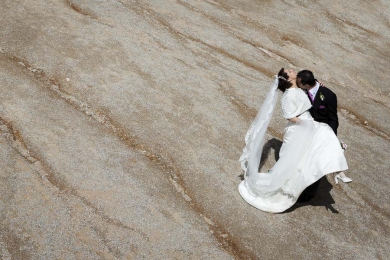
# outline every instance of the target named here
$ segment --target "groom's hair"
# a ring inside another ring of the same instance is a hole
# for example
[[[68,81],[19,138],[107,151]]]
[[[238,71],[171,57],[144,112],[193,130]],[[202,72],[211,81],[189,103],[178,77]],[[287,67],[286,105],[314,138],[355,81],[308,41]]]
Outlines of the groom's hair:
[[[302,85],[307,85],[314,86],[316,83],[316,81],[312,72],[308,70],[303,70],[299,72],[298,71],[297,78],[300,78],[300,83],[301,81]]]

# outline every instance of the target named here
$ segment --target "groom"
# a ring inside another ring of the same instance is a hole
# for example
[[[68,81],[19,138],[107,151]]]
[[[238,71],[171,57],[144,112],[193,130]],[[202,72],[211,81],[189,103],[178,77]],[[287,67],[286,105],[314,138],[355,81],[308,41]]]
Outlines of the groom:
[[[337,136],[337,129],[339,125],[338,121],[337,110],[337,98],[336,94],[329,89],[324,86],[321,86],[316,80],[312,72],[308,70],[301,70],[297,75],[297,85],[302,89],[306,90],[308,97],[312,104],[312,106],[309,111],[314,120],[320,122],[328,124],[333,130]],[[306,188],[302,193],[297,202],[306,202],[310,200],[314,197],[316,193],[321,179]]]

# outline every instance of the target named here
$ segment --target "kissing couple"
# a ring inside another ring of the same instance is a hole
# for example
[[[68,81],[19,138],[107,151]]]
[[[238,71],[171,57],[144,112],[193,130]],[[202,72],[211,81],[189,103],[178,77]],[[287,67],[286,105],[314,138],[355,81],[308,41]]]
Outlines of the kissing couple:
[[[245,138],[246,145],[240,158],[241,166],[244,171],[244,179],[239,186],[239,193],[247,203],[261,210],[276,213],[283,212],[298,202],[307,202],[315,196],[321,178],[330,173],[338,173],[335,177],[336,185],[339,179],[344,182],[353,181],[343,173],[348,167],[342,144],[337,137],[338,120],[337,111],[337,96],[329,89],[318,82],[311,71],[303,70],[296,74],[293,69],[286,70],[282,67],[274,81],[259,112],[249,128]],[[262,173],[258,171],[267,129],[275,108],[279,91],[283,92],[281,103],[283,117],[288,120],[284,133],[282,146],[279,155],[279,159],[268,172]]]

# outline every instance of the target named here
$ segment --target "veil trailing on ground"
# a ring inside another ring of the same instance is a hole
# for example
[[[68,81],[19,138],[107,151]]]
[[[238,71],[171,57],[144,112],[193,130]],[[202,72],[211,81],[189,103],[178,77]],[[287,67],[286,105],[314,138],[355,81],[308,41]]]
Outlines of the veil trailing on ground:
[[[256,117],[252,123],[245,137],[245,141],[246,145],[241,156],[239,160],[241,163],[241,167],[245,173],[244,176],[247,177],[256,170],[257,171],[256,165],[259,166],[260,161],[263,148],[264,144],[264,138],[270,121],[273,115],[278,97],[278,93],[277,89],[278,83],[278,78],[276,75],[264,102]]]
[[[245,181],[245,185],[252,196],[268,197],[279,192],[283,194],[297,198],[302,187],[299,186],[305,182],[296,179],[305,177],[295,173],[302,170],[305,166],[308,149],[312,142],[315,131],[315,126],[312,120],[301,120],[297,125],[296,130],[291,135],[291,140],[287,144],[283,144],[281,151],[280,158],[274,166],[269,172],[265,173],[258,172],[259,166],[264,144],[266,132],[275,109],[278,96],[277,85],[278,87],[278,78],[276,75],[274,80],[264,102],[255,119],[252,123],[246,135],[245,140],[246,145],[240,158],[241,166],[244,172]]]

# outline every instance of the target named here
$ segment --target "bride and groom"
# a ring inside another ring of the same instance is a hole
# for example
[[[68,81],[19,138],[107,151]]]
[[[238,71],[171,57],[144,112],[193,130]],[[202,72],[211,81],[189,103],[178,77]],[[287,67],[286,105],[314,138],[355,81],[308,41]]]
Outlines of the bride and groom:
[[[239,186],[239,193],[247,203],[261,210],[275,213],[285,211],[297,202],[306,202],[313,198],[319,185],[321,178],[327,174],[337,172],[336,181],[351,182],[350,178],[346,177],[343,171],[349,168],[344,156],[344,152],[336,135],[338,126],[337,107],[337,97],[333,92],[316,81],[312,72],[307,70],[300,71],[297,75],[293,70],[286,70],[282,68],[276,77],[259,112],[247,133],[245,139],[246,145],[240,160],[242,168],[245,172],[244,179]],[[278,90],[284,93],[281,100],[283,118],[287,119],[288,123],[285,129],[282,146],[279,155],[279,159],[273,167],[266,173],[258,172],[266,132],[275,108],[278,94]]]

